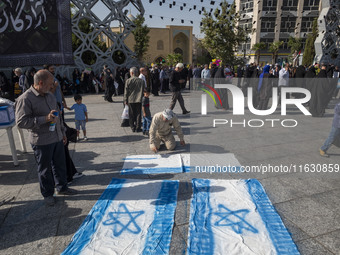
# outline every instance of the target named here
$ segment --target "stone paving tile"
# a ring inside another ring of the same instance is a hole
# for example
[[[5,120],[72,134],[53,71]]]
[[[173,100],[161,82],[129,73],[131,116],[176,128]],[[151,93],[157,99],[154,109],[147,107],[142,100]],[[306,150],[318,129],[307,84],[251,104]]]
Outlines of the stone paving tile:
[[[340,215],[336,209],[327,207],[317,199],[313,196],[305,197],[293,200],[286,202],[275,204],[275,206],[279,213],[292,222],[302,230],[312,237],[314,237],[336,230],[340,229]]]
[[[36,254],[37,252],[41,254],[50,254],[53,250],[53,242],[54,238],[57,234],[58,222],[55,218],[50,218],[47,220],[42,221],[38,219],[34,221],[30,221],[23,224],[19,224],[5,227],[1,227],[0,236],[0,246],[1,254]]]
[[[180,231],[176,225],[173,229],[173,233],[171,242],[170,251],[169,255],[182,255],[186,254],[186,242],[182,235],[181,235]]]
[[[309,239],[305,240],[296,242],[298,248],[301,254],[306,255],[332,255],[336,254],[328,250],[320,244],[313,239]]]
[[[314,238],[316,240],[320,243],[325,247],[335,254],[340,254],[340,229],[333,232]]]
[[[284,224],[288,230],[294,241],[296,242],[308,239],[312,238],[307,234],[307,233],[303,231],[297,226],[292,222],[283,216],[281,214],[281,218]]]

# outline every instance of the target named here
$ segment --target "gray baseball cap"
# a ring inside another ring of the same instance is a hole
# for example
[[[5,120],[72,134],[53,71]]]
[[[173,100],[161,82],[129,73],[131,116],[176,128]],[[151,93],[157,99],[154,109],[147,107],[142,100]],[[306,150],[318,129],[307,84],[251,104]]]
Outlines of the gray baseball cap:
[[[174,116],[174,114],[172,110],[170,109],[165,109],[162,114],[163,114],[164,118],[168,119],[166,120],[171,120]]]

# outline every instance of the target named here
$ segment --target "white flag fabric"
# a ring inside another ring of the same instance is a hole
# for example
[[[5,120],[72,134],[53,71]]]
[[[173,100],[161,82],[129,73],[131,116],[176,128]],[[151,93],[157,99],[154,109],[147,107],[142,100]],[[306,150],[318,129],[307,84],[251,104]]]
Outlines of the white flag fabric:
[[[127,156],[124,160],[124,164],[122,169],[121,174],[149,174],[170,173],[183,173],[183,166],[180,154],[164,154],[162,155],[158,154],[153,155],[137,155]]]
[[[132,180],[122,179],[113,179],[92,209],[77,232],[74,235],[71,242],[62,255],[87,254],[167,254],[169,253],[174,217],[177,201],[177,195],[179,182],[167,180],[161,181]]]
[[[284,255],[294,255],[299,253],[290,235],[266,194],[261,184],[256,180],[215,180],[195,179],[192,181],[193,187],[193,193],[190,211],[188,250],[187,254],[225,254],[246,255],[263,254],[273,255],[277,254]]]
[[[122,175],[133,174],[149,174],[172,173],[184,173],[188,172],[215,173],[240,172],[241,168],[240,164],[233,153],[226,153],[224,154],[165,154],[143,155],[131,155],[124,158],[124,164],[121,173]]]

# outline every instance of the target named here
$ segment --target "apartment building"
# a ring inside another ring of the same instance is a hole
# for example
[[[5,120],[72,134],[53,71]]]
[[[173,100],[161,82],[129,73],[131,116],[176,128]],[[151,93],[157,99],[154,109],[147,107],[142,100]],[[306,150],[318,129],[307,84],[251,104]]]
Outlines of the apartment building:
[[[248,33],[248,41],[239,47],[238,56],[244,57],[245,62],[248,63],[255,62],[256,59],[255,52],[251,50],[252,46],[256,43],[263,42],[268,45],[275,41],[283,41],[284,43],[279,52],[277,62],[282,63],[283,61],[287,61],[291,51],[288,48],[288,41],[290,36],[297,38],[302,38],[303,49],[305,44],[307,36],[312,30],[313,20],[318,18],[320,13],[322,0],[236,0],[236,8],[240,16],[240,20],[239,25],[246,29]],[[272,54],[266,50],[261,51],[260,63],[271,63],[272,59]]]

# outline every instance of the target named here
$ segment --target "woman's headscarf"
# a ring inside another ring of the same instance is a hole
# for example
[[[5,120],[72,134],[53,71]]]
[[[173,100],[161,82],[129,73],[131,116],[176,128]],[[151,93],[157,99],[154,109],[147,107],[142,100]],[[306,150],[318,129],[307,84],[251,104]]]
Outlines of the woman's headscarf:
[[[262,86],[263,77],[265,73],[269,73],[270,67],[271,66],[267,65],[263,68],[263,72],[260,74],[259,78],[258,89],[257,89],[259,92]]]

